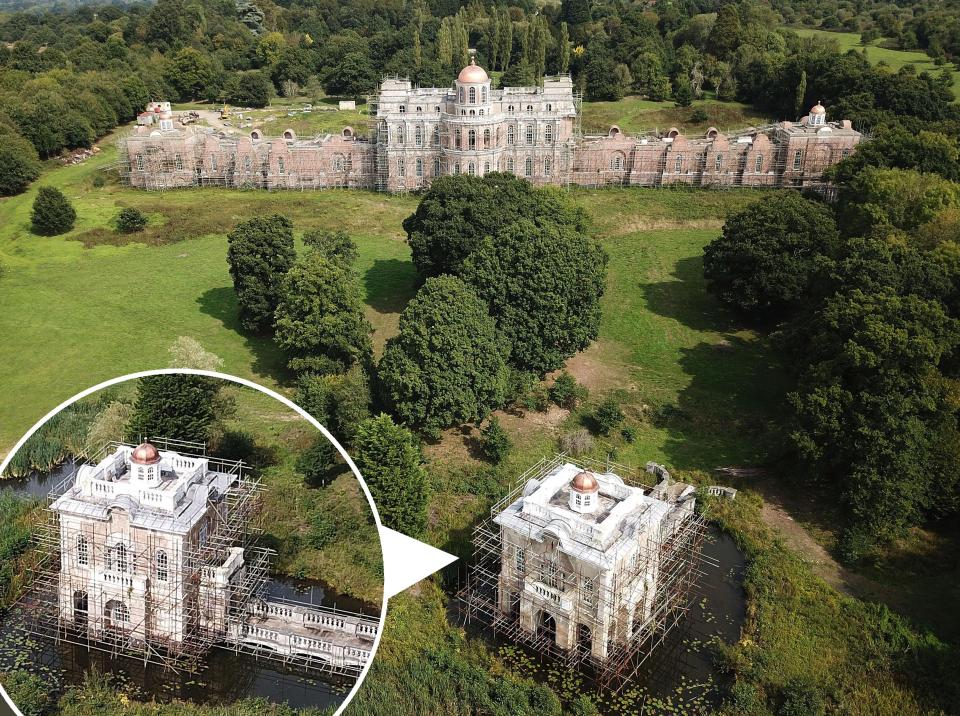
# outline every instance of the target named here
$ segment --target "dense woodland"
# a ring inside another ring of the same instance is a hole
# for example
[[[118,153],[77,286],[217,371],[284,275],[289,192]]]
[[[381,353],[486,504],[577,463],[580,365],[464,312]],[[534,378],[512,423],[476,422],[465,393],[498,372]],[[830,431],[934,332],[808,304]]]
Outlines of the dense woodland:
[[[708,92],[721,99],[737,99],[753,104],[777,118],[796,118],[820,98],[835,116],[849,117],[866,130],[899,119],[952,124],[957,115],[949,89],[950,77],[874,68],[855,51],[843,56],[828,42],[799,38],[783,24],[802,20],[789,8],[747,0],[736,3],[659,1],[651,5],[613,0],[567,0],[557,5],[436,2],[350,2],[288,3],[198,0],[160,0],[154,4],[88,5],[70,11],[32,10],[0,15],[0,129],[5,139],[0,152],[0,194],[18,193],[39,173],[38,161],[71,148],[86,147],[118,125],[130,121],[150,98],[165,98],[182,102],[205,100],[262,107],[274,96],[366,96],[384,74],[404,75],[423,85],[448,85],[474,48],[479,63],[498,74],[501,84],[531,84],[544,74],[571,73],[587,100],[616,100],[628,93],[685,105]],[[929,47],[943,59],[952,53],[950,10],[935,10],[906,17],[888,7],[856,16],[857,22],[891,36],[904,47]]]

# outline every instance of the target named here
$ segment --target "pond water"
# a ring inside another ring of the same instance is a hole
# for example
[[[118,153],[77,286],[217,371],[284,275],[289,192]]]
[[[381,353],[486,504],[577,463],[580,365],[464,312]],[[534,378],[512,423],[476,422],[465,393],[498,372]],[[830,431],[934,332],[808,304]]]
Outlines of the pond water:
[[[695,593],[695,603],[686,616],[641,666],[637,674],[622,689],[618,697],[596,693],[583,673],[570,671],[530,650],[499,639],[492,639],[496,651],[514,671],[549,685],[567,701],[582,693],[589,693],[603,713],[618,714],[657,713],[711,714],[722,701],[728,685],[728,679],[714,664],[717,643],[733,644],[738,641],[746,615],[746,600],[742,584],[745,568],[745,559],[733,539],[711,526],[704,541],[702,575]]]
[[[41,675],[50,685],[51,691],[60,692],[67,686],[82,683],[87,672],[94,667],[101,673],[110,673],[115,682],[132,696],[147,700],[168,701],[175,698],[201,703],[224,704],[246,697],[262,697],[275,702],[286,702],[296,708],[338,706],[352,687],[352,680],[326,675],[305,677],[301,674],[285,671],[274,663],[215,647],[206,660],[207,667],[196,675],[180,675],[153,665],[146,666],[138,659],[117,658],[79,646],[34,637],[24,632],[11,612],[0,616],[0,673],[15,667]],[[322,581],[273,575],[268,586],[268,596],[374,615],[379,613],[374,606],[335,591]],[[32,473],[25,477],[0,481],[0,490],[13,492],[27,499],[45,499],[49,491],[71,472],[73,465],[67,463],[48,473]]]

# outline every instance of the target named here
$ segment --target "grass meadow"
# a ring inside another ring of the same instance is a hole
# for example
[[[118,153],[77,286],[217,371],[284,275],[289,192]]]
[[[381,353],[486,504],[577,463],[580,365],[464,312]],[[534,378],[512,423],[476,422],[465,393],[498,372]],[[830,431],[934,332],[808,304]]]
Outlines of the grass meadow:
[[[282,358],[269,341],[240,334],[226,260],[226,234],[237,221],[272,210],[290,216],[298,232],[315,227],[348,230],[360,247],[359,271],[378,349],[395,332],[399,313],[415,290],[415,275],[400,223],[416,206],[416,198],[355,191],[272,193],[208,189],[151,194],[122,188],[107,170],[116,157],[108,142],[104,151],[83,165],[51,169],[36,185],[57,184],[73,199],[80,217],[76,229],[63,237],[41,238],[29,233],[29,209],[36,187],[23,196],[0,201],[0,259],[8,269],[0,281],[0,381],[11,398],[0,405],[0,445],[5,449],[42,414],[80,389],[120,373],[167,365],[167,349],[178,336],[192,336],[223,359],[225,370],[289,393],[291,386]],[[594,234],[611,256],[599,339],[566,366],[591,392],[581,410],[511,411],[499,415],[516,446],[504,463],[494,468],[479,458],[476,428],[448,430],[438,442],[425,447],[432,492],[427,541],[466,558],[472,526],[511,481],[536,459],[557,451],[559,437],[584,425],[592,406],[611,392],[617,395],[636,437],[631,443],[619,434],[597,438],[591,455],[642,467],[649,459],[667,464],[677,477],[707,484],[715,467],[760,465],[768,455],[768,440],[787,382],[767,341],[720,306],[705,290],[701,266],[703,247],[717,235],[726,216],[762,195],[756,190],[574,189],[570,194],[591,216]],[[947,647],[881,606],[842,596],[813,574],[810,566],[786,548],[761,520],[761,500],[747,482],[735,504],[705,503],[719,524],[736,536],[750,560],[746,584],[748,617],[741,641],[721,656],[742,687],[739,698],[774,704],[787,681],[809,673],[820,680],[839,712],[920,714],[931,708],[922,672],[904,663],[906,653],[936,662]],[[458,575],[457,566],[393,599],[379,655],[349,714],[441,713],[449,715],[511,712],[490,707],[516,684],[517,675],[482,641],[470,637],[449,618],[450,592]],[[294,497],[292,473],[280,471],[268,510],[285,570],[319,576],[336,567],[302,550],[304,504]],[[134,241],[117,235],[110,224],[123,206],[136,206],[151,214],[149,229]],[[600,704],[606,714],[685,712],[678,700],[645,708],[630,700]],[[561,670],[550,670],[554,691],[569,700],[581,683]],[[235,420],[269,423],[270,408],[253,401]],[[642,115],[647,109],[629,101],[604,109],[613,118]],[[271,426],[273,443],[296,445],[304,436]],[[102,713],[131,713],[117,701]]]

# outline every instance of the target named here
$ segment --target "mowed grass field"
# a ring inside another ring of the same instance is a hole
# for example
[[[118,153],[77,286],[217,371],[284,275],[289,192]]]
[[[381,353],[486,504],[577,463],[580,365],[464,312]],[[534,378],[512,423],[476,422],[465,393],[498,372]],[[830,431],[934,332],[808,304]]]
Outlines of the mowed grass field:
[[[7,269],[0,283],[0,333],[0,382],[9,398],[0,405],[0,446],[4,452],[42,415],[80,390],[117,375],[168,365],[168,348],[178,336],[192,336],[224,360],[224,370],[284,391],[290,388],[283,358],[269,339],[239,333],[235,300],[226,262],[226,234],[237,221],[275,210],[291,217],[298,233],[313,227],[343,228],[353,236],[360,249],[358,269],[378,349],[395,330],[400,311],[415,291],[415,276],[400,221],[415,209],[417,199],[356,191],[273,193],[211,189],[150,193],[123,188],[111,180],[98,189],[93,182],[115,158],[110,141],[98,156],[82,165],[52,169],[37,184],[59,185],[74,202],[80,216],[75,230],[61,237],[37,237],[29,231],[29,210],[36,190],[0,202],[0,259]],[[706,294],[698,266],[703,246],[716,236],[726,214],[759,196],[753,191],[627,190],[573,191],[594,220],[596,233],[612,255],[600,341],[570,365],[592,388],[627,390],[637,407],[675,406],[692,397],[708,403],[696,412],[709,413],[712,405],[729,415],[756,399],[733,390],[766,364],[752,334],[705,317],[721,310]],[[669,457],[683,441],[682,411],[666,408],[671,420],[645,422],[634,450],[646,460]],[[112,223],[122,206],[136,206],[150,213],[151,227],[135,243],[114,233]],[[724,455],[751,450],[733,437],[717,434]],[[688,454],[690,467],[707,467],[706,453],[717,447],[702,445]]]
[[[866,51],[867,58],[874,64],[884,63],[896,71],[906,65],[913,65],[919,73],[925,71],[939,74],[945,68],[951,68],[950,64],[938,67],[928,55],[920,51],[909,51],[885,48],[879,45],[889,40],[883,38],[879,39],[867,46],[860,44],[860,33],[836,32],[811,28],[788,28],[802,37],[815,37],[835,41],[843,52],[853,48],[859,52]],[[952,87],[956,99],[960,99],[960,71],[952,69],[953,83]]]

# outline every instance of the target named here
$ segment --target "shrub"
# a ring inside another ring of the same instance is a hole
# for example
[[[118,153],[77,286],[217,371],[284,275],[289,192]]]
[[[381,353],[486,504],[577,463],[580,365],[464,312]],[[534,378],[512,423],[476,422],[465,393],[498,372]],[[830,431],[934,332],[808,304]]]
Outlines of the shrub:
[[[5,690],[24,716],[40,716],[48,711],[53,704],[53,696],[47,683],[40,677],[21,670],[13,670],[3,674],[2,682]]]
[[[621,429],[621,435],[625,442],[631,444],[635,442],[638,436],[638,431],[636,427],[632,426],[626,426]]]
[[[619,403],[614,397],[610,396],[605,399],[595,410],[592,417],[594,423],[597,430],[600,434],[607,435],[624,421],[625,417],[620,407]]]
[[[307,534],[307,543],[315,549],[321,549],[334,540],[337,536],[339,531],[338,526],[334,520],[325,512],[318,512],[311,517],[309,530]]]
[[[54,187],[45,186],[40,188],[34,201],[31,215],[32,227],[33,232],[40,235],[57,235],[69,231],[73,228],[76,218],[76,211],[63,193]]]
[[[358,248],[347,233],[343,231],[312,230],[304,233],[303,240],[304,244],[318,251],[327,259],[339,263],[345,267],[350,267],[355,263],[358,257]]]
[[[40,170],[40,165],[36,149],[31,142],[0,125],[0,195],[14,195],[23,192],[31,182],[39,176]]]
[[[137,209],[132,207],[127,207],[121,210],[117,220],[117,228],[118,232],[126,234],[140,232],[145,228],[148,222],[147,216]]]
[[[703,123],[709,121],[709,116],[705,110],[701,108],[695,108],[691,114],[690,121],[693,123]]]
[[[524,397],[522,405],[527,411],[545,412],[549,409],[550,403],[550,398],[548,390],[543,384],[538,382],[530,388]]]
[[[578,383],[571,374],[564,370],[555,380],[549,391],[549,397],[556,404],[561,407],[572,410],[581,402],[586,398],[588,392],[586,388]]]
[[[777,716],[822,716],[826,711],[825,697],[822,690],[816,684],[801,678],[796,678],[787,683],[782,692],[783,700],[780,707],[777,711]]]
[[[327,486],[332,478],[332,469],[335,465],[336,451],[332,443],[324,435],[318,435],[313,445],[302,452],[297,461],[297,469],[303,473],[306,483],[313,487]]]
[[[589,452],[593,448],[594,440],[588,430],[582,428],[571,432],[567,433],[560,438],[560,451],[574,458]]]
[[[488,460],[494,464],[499,464],[505,458],[512,448],[513,444],[506,431],[502,426],[498,419],[494,417],[489,422],[486,428],[482,431],[483,439],[483,451]]]

